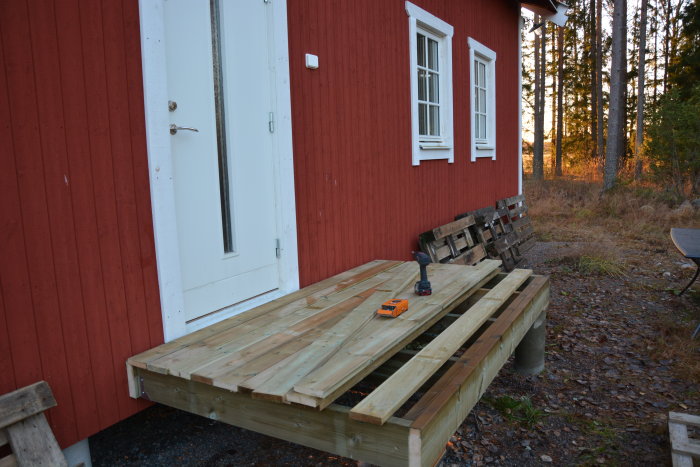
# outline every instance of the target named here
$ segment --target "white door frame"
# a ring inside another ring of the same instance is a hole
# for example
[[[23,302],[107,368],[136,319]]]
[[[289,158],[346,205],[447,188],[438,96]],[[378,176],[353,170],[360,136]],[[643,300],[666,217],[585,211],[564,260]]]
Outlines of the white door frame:
[[[291,105],[286,0],[277,0],[268,3],[268,8],[273,8],[274,57],[275,69],[274,79],[276,92],[272,99],[276,103],[275,130],[272,135],[275,165],[275,182],[277,189],[276,217],[281,247],[281,255],[279,260],[280,286],[277,291],[257,297],[230,308],[188,324],[185,319],[181,267],[178,248],[173,170],[169,124],[165,43],[164,0],[139,0],[146,132],[150,186],[157,266],[164,336],[166,342],[213,323],[298,289],[299,281],[291,122]]]

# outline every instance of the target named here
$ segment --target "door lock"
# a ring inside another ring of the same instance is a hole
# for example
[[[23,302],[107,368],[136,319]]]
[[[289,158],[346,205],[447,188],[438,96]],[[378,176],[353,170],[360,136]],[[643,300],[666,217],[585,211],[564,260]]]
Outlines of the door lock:
[[[173,135],[177,134],[178,130],[185,130],[195,132],[199,132],[199,130],[195,128],[189,127],[184,127],[178,126],[175,124],[171,124],[169,128],[170,128],[170,134]]]

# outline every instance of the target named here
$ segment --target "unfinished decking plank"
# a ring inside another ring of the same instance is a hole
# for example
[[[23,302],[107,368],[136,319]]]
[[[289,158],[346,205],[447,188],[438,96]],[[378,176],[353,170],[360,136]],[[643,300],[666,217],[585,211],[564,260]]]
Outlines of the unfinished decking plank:
[[[450,304],[447,309],[443,309],[438,312],[439,306],[426,304],[417,313],[432,317],[426,321],[421,321],[421,323],[407,339],[400,341],[386,351],[383,358],[378,358],[370,363],[363,371],[359,372],[347,380],[345,384],[339,386],[333,391],[323,398],[319,398],[300,393],[293,390],[286,395],[286,400],[295,403],[312,407],[316,407],[322,410],[333,403],[342,394],[380,366],[392,356],[405,347],[406,343],[412,341],[432,326],[444,316],[449,313],[470,297],[477,290],[489,282],[500,273],[497,267],[493,272],[486,276],[474,287],[468,290],[463,290],[461,295]]]
[[[273,347],[268,351],[234,368],[222,368],[221,374],[214,379],[195,374],[190,379],[233,391],[242,390],[241,383],[254,379],[250,383],[252,387],[268,378],[266,371],[275,371],[283,367],[290,358],[321,336],[323,332],[339,321],[343,317],[339,315],[333,319],[327,320],[311,331],[299,337],[287,341],[280,345]]]
[[[381,359],[385,360],[415,337],[417,330],[421,329],[421,323],[433,322],[444,314],[450,311],[456,296],[471,292],[471,288],[477,288],[483,279],[495,272],[500,264],[500,261],[485,261],[472,268],[448,265],[433,265],[434,276],[443,275],[447,272],[451,282],[435,280],[435,284],[441,284],[449,293],[442,290],[429,297],[417,297],[412,301],[420,305],[412,308],[409,304],[409,310],[393,320],[375,328],[379,333],[362,333],[349,341],[341,350],[318,369],[311,373],[294,387],[295,392],[319,398],[326,398],[366,369],[367,367]]]
[[[399,340],[419,322],[439,312],[445,301],[444,296],[451,296],[450,291],[463,289],[469,286],[470,280],[476,281],[480,278],[480,274],[485,274],[486,268],[467,270],[467,275],[456,276],[456,280],[448,283],[448,278],[453,278],[453,273],[448,269],[456,267],[434,264],[429,266],[431,280],[436,284],[449,284],[440,288],[439,292],[431,296],[421,297],[414,296],[410,301],[409,309],[398,317],[389,321],[382,321],[371,331],[354,337],[334,358],[295,386],[295,391],[316,397],[324,397],[328,395],[333,387],[347,375],[346,371],[352,371],[370,357],[384,354],[384,348]],[[377,329],[382,339],[376,339]]]
[[[243,382],[240,387],[252,390],[254,397],[267,398],[280,401],[284,401],[284,395],[292,388],[294,383],[327,360],[346,339],[369,322],[373,317],[373,313],[355,313],[359,309],[365,309],[364,304],[360,304],[349,311],[335,326],[286,360],[282,368],[269,369],[259,374],[257,378]],[[370,297],[367,301],[371,300],[375,302],[374,297]]]
[[[308,332],[325,326],[328,321],[336,321],[363,301],[373,293],[374,287],[367,290],[355,291],[354,295],[330,307],[318,311],[311,316],[298,322],[286,329],[266,328],[247,334],[241,331],[241,336],[229,345],[219,347],[219,354],[210,349],[211,355],[201,366],[190,373],[190,378],[205,382],[211,381],[225,376],[238,368],[256,359],[261,355],[283,346],[289,341],[302,338]],[[236,346],[241,348],[234,350]]]
[[[376,311],[383,303],[404,293],[406,288],[413,285],[418,277],[419,269],[417,263],[407,263],[408,267],[403,270],[392,279],[381,285],[381,290],[374,291],[370,297],[353,309],[335,325],[304,349],[296,354],[294,359],[287,362],[285,366],[273,371],[268,371],[270,377],[261,384],[253,386],[246,382],[242,386],[253,390],[253,397],[270,398],[274,400],[283,401],[286,395],[299,380],[321,365],[337,352],[351,336],[355,335],[370,322],[385,319],[376,315]]]
[[[342,318],[345,311],[361,301],[372,292],[369,291],[340,304],[334,308],[332,315],[328,315],[327,319],[313,324],[308,332],[299,334],[298,329],[291,329],[275,334],[225,358],[214,361],[211,365],[204,366],[190,375],[190,379],[235,391],[239,390],[239,384],[271,368],[279,368],[279,363],[302,349],[321,336],[324,331],[334,325]]]
[[[305,306],[313,303],[323,297],[338,292],[401,264],[399,261],[375,260],[346,271],[260,306],[241,314],[230,318],[136,355],[128,359],[128,365],[145,369],[150,362],[182,348],[193,344],[225,330],[239,325],[247,321],[266,314],[276,309],[286,306]]]
[[[530,270],[514,270],[460,317],[428,344],[416,355],[351,410],[350,417],[357,420],[383,425],[394,412],[438,370],[462,345],[475,332],[491,317],[512,293],[516,291],[533,272]]]
[[[476,372],[485,360],[490,360],[491,364],[499,367],[489,356],[507,340],[510,352],[505,355],[506,360],[532,324],[549,303],[549,289],[548,278],[543,276],[533,276],[531,280],[527,285],[475,342],[471,345],[451,368],[443,376],[403,417],[414,421],[413,426],[422,429],[432,423],[441,407],[459,391],[471,379],[477,378]],[[517,323],[517,330],[513,335],[509,334]],[[485,389],[488,384],[482,381],[480,385]]]
[[[263,316],[259,316],[200,341],[178,350],[151,362],[146,366],[149,370],[188,378],[199,370],[246,348],[277,333],[289,334],[293,337],[300,335],[327,319],[350,308],[353,303],[357,304],[358,296],[392,278],[389,272],[382,272],[368,279],[329,296],[318,300],[311,306],[295,308],[290,311],[284,308],[275,310]]]
[[[325,321],[348,311],[365,299],[368,291],[353,291],[352,296],[320,310],[314,309],[305,309],[301,312],[293,314],[277,320],[276,325],[282,325],[281,329],[268,330],[265,326],[245,325],[237,328],[237,332],[222,343],[212,343],[204,341],[172,354],[163,361],[156,361],[148,365],[149,370],[173,374],[186,378],[190,378],[192,374],[206,374],[206,367],[222,364],[229,368],[245,362],[250,348],[264,341],[269,340],[273,342],[277,339],[293,339],[299,337],[313,329]],[[263,344],[264,349],[270,349]],[[275,319],[272,315],[269,319]]]
[[[41,381],[0,396],[0,430],[8,426],[34,415],[42,412],[57,405],[56,401],[47,382]]]
[[[440,381],[447,379],[450,383],[444,386],[438,383],[433,387],[441,387],[440,395],[447,398],[437,397],[434,401],[435,405],[424,412],[411,424],[412,432],[418,434],[420,441],[420,450],[415,458],[408,462],[415,465],[434,465],[439,459],[444,451],[445,443],[461,424],[498,373],[500,369],[532,325],[547,307],[550,287],[546,283],[533,300],[503,334],[494,338],[489,350],[479,363],[474,362],[474,368],[466,374],[466,379],[461,375],[455,379],[451,379],[460,371],[452,372],[448,371]],[[522,293],[513,303],[523,297]]]
[[[354,459],[385,466],[405,466],[408,461],[408,437],[409,429],[405,420],[393,419],[382,428],[348,419],[346,407],[332,405],[324,411],[254,399],[245,394],[232,393],[222,389],[168,375],[162,375],[139,369],[139,376],[143,378],[144,391],[150,400],[175,408],[271,436]]]
[[[44,466],[67,467],[67,462],[49,426],[44,413],[40,412],[23,419],[11,425],[7,426],[6,431],[12,451],[16,458],[17,464],[23,466]]]

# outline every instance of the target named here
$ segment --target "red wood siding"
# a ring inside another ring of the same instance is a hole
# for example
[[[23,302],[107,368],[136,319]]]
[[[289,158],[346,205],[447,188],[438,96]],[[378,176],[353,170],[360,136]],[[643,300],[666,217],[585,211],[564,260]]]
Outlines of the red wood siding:
[[[411,165],[411,124],[408,23],[404,0],[288,0],[288,15],[297,215],[301,281],[303,286],[372,259],[409,259],[419,233],[452,220],[457,213],[494,204],[497,199],[516,194],[518,186],[518,39],[519,9],[518,2],[486,0],[415,0],[415,4],[454,26],[453,49],[453,71],[455,162],[423,161],[417,168]],[[469,151],[469,36],[497,52],[497,160],[481,159],[471,163]],[[304,53],[318,54],[321,66],[316,70],[305,69]]]
[[[145,137],[137,0],[15,0],[0,3],[0,394],[45,378],[50,383],[59,405],[48,414],[61,445],[67,446],[134,413],[146,404],[128,399],[124,360],[163,341],[154,248]],[[418,167],[411,166],[408,22],[402,0],[288,0],[294,150],[301,282],[305,285],[374,258],[407,259],[419,232],[451,220],[454,215],[516,193],[518,136],[517,3],[506,0],[416,0],[417,4],[454,26],[453,55],[455,162],[425,161]],[[498,160],[469,161],[468,36],[497,51]],[[320,69],[312,71],[304,67],[304,53],[314,53],[320,56]]]
[[[0,3],[0,197],[0,394],[42,379],[49,381],[59,405],[48,413],[60,444],[67,446],[130,415],[146,405],[128,398],[124,360],[129,356],[163,342],[154,248],[145,138],[138,12],[137,0],[63,0],[59,1],[15,0]]]

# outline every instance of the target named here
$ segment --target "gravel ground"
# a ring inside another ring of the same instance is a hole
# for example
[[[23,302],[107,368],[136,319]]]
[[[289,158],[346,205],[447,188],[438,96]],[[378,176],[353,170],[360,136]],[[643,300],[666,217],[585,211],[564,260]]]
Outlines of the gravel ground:
[[[550,275],[552,282],[552,298],[548,315],[546,370],[539,376],[527,377],[516,375],[508,361],[479,403],[449,442],[441,465],[662,465],[670,463],[666,418],[669,410],[700,414],[700,381],[690,368],[700,360],[700,341],[687,338],[699,319],[700,297],[692,292],[677,298],[668,289],[683,287],[693,271],[667,249],[638,247],[625,252],[625,245],[613,246],[624,257],[625,275],[616,276],[582,273],[567,257],[572,251],[580,254],[595,246],[584,242],[538,242],[528,255],[529,265],[536,273]],[[262,465],[356,465],[354,461],[261,435],[163,406],[156,405],[90,438],[93,461],[95,466],[134,465],[160,466],[181,465],[221,466]],[[683,353],[669,355],[664,348],[672,342],[683,347]]]

